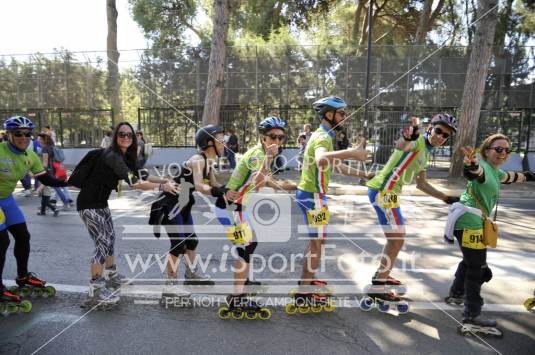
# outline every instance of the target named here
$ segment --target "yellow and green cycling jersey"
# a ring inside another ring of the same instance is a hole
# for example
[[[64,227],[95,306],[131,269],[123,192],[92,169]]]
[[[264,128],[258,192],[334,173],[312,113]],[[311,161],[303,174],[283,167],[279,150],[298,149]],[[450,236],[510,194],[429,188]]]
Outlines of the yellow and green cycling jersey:
[[[229,190],[240,192],[240,197],[235,202],[238,204],[246,204],[249,193],[256,188],[252,180],[254,172],[261,170],[266,158],[264,149],[260,143],[258,145],[250,149],[246,152],[238,163],[231,176],[226,186]],[[270,168],[268,165],[268,172]]]
[[[18,181],[21,180],[29,171],[35,175],[43,172],[44,168],[40,159],[34,151],[28,148],[25,152],[18,152],[7,142],[2,142],[0,145],[0,199],[7,198],[14,190]]]
[[[316,163],[316,149],[321,147],[326,149],[329,152],[334,150],[334,132],[322,124],[311,136],[306,145],[305,152],[303,158],[303,163],[300,181],[298,187],[299,190],[313,193],[327,193],[329,181],[332,171],[332,165],[330,164],[324,168],[320,168]]]

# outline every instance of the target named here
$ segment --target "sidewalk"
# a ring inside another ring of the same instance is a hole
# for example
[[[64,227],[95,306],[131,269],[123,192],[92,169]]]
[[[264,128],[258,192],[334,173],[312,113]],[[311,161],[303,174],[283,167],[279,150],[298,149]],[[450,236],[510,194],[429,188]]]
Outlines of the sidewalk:
[[[463,192],[466,186],[466,179],[462,178],[447,178],[447,169],[434,169],[427,170],[427,177],[429,182],[437,189],[449,195],[458,196]],[[328,194],[335,195],[367,195],[368,188],[356,178],[343,175],[333,172],[330,182]],[[531,182],[521,184],[501,185],[500,197],[505,198],[535,198],[535,183]],[[272,177],[276,180],[286,180],[299,184],[300,172],[295,170],[287,170]],[[404,186],[401,195],[408,196],[424,196],[426,194],[416,188],[415,183]],[[221,182],[228,180],[230,173],[226,172],[222,172],[217,174]]]

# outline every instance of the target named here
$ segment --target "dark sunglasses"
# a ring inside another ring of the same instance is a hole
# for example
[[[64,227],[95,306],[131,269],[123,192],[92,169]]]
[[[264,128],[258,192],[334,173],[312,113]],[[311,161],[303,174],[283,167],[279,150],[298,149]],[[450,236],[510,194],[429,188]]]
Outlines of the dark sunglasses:
[[[128,132],[118,132],[117,135],[119,138],[125,138],[132,139],[134,135],[132,134],[134,133]]]
[[[275,140],[279,139],[277,140],[283,141],[285,140],[285,136],[284,134],[280,135],[272,134],[268,134],[268,136],[271,140]]]
[[[499,146],[497,147],[489,147],[486,149],[491,149],[495,151],[499,154],[503,153],[504,151],[506,154],[510,154],[511,150],[510,148],[499,147]]]
[[[30,131],[24,132],[26,131],[16,131],[12,132],[12,135],[16,137],[25,137],[29,138],[33,136],[31,135],[34,134]]]
[[[434,131],[436,135],[441,135],[444,139],[448,139],[450,136],[451,135],[447,133],[439,127],[435,127],[434,130]]]

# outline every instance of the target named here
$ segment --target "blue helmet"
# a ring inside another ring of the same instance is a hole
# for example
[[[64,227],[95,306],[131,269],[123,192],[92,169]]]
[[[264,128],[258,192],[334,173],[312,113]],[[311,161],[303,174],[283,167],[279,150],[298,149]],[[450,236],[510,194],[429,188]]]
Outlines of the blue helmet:
[[[270,116],[272,117],[267,117],[262,120],[259,124],[258,127],[259,131],[261,134],[265,134],[269,131],[273,129],[278,129],[285,130],[286,122],[280,118],[275,116]]]
[[[27,129],[33,129],[36,127],[35,126],[31,120],[26,117],[22,116],[15,116],[8,118],[4,123],[4,129],[6,130]]]
[[[346,102],[342,99],[338,97],[334,96],[330,96],[318,100],[313,103],[313,107],[318,116],[322,119],[324,118],[326,112],[335,111],[347,107]]]
[[[437,124],[441,124],[446,126],[450,128],[455,132],[457,132],[458,125],[457,123],[457,119],[453,116],[449,114],[445,113],[440,113],[438,114],[437,114],[432,118],[431,123],[433,126]]]

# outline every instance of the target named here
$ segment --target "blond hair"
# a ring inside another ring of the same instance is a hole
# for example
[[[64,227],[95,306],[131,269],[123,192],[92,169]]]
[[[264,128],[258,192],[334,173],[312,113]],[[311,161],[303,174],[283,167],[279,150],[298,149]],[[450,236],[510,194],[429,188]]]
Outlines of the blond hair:
[[[495,141],[500,140],[505,140],[509,143],[511,142],[510,141],[508,137],[502,134],[493,134],[489,136],[481,143],[479,150],[480,148],[480,154],[482,158],[486,161],[488,157],[487,156],[487,151]]]

